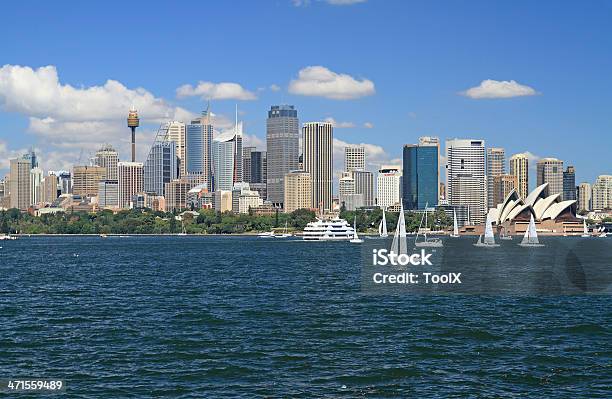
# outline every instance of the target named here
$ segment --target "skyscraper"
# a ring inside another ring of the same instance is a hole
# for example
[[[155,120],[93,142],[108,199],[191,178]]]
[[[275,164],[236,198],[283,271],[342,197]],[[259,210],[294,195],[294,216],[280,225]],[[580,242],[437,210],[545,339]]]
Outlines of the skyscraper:
[[[118,162],[118,184],[119,206],[121,208],[129,208],[132,204],[132,197],[135,195],[143,192],[143,163],[137,162]]]
[[[185,164],[186,172],[190,174],[200,174],[204,176],[204,181],[212,191],[212,153],[213,127],[210,110],[202,111],[202,117],[193,120],[186,127],[186,144],[185,153],[186,160]]]
[[[581,182],[578,187],[578,198],[577,211],[588,211],[592,210],[591,202],[592,200],[592,189],[591,184],[585,182]]]
[[[566,170],[563,173],[563,200],[576,200],[576,191],[575,174],[575,170],[574,166],[567,166]]]
[[[119,160],[117,151],[109,144],[105,144],[96,152],[95,157],[95,165],[105,168],[106,172],[106,180],[117,180],[117,164]]]
[[[361,194],[363,197],[363,206],[370,207],[374,205],[374,180],[373,173],[369,171],[361,170],[354,170],[350,172],[350,173],[354,180],[355,184],[355,194]]]
[[[510,161],[510,174],[517,177],[517,187],[516,189],[519,196],[524,200],[528,196],[529,192],[529,188],[528,159],[526,155],[521,153],[511,156]]]
[[[248,146],[250,147],[243,147],[242,155],[243,177],[243,182],[251,183],[251,153],[256,151],[256,147]]]
[[[232,191],[235,182],[242,182],[242,121],[236,125],[234,129],[226,131],[214,139],[212,147],[213,151],[213,163],[214,185],[215,191],[220,190]]]
[[[382,208],[385,209],[391,206],[398,204],[401,199],[400,189],[401,185],[402,174],[400,166],[382,165],[378,171],[377,182],[377,205]]]
[[[312,207],[312,184],[310,175],[308,172],[296,170],[297,171],[292,171],[287,174],[284,180],[284,211],[288,213],[292,212],[298,209],[308,209]]]
[[[32,168],[30,172],[30,204],[39,204],[42,200],[42,192],[43,174],[43,169],[37,166]]]
[[[503,202],[509,193],[514,189],[516,189],[517,183],[517,177],[513,175],[507,174],[502,174],[500,175],[495,175],[493,178],[493,184],[491,193],[493,197],[492,200],[495,207],[499,204]]]
[[[597,178],[595,183],[592,188],[592,209],[595,210],[612,209],[612,175],[601,175],[597,177]],[[11,181],[12,183],[12,176]],[[12,191],[11,196],[12,198]]]
[[[505,150],[502,148],[497,148],[493,147],[487,149],[487,207],[489,208],[496,207],[497,203],[495,203],[495,194],[494,185],[495,177],[502,175],[506,173],[505,162]]]
[[[359,208],[364,206],[364,195],[356,192],[356,183],[355,178],[352,172],[342,172],[341,176],[339,180],[339,201],[340,205],[345,207],[345,209],[349,211],[353,211]]]
[[[86,197],[97,196],[99,187],[98,185],[100,181],[106,180],[106,168],[99,166],[74,166],[73,171],[73,182],[72,193]]]
[[[450,205],[463,205],[469,207],[470,217],[470,222],[474,224],[481,224],[485,221],[487,197],[486,199],[485,172],[485,144],[484,140],[472,139],[452,139],[446,141],[447,175],[447,183],[446,187],[448,200]]]
[[[356,170],[365,170],[365,147],[361,145],[350,145],[345,147],[345,171],[350,172]]]
[[[312,207],[318,209],[331,210],[332,201],[333,167],[333,128],[331,123],[325,122],[310,122],[303,125],[303,154],[304,170],[310,173],[312,185]],[[269,172],[274,169],[270,165],[270,159],[268,159]],[[269,149],[268,151],[268,157],[270,157]]]
[[[290,105],[275,105],[268,111],[266,139],[267,149],[267,199],[277,206],[281,206],[284,200],[284,178],[286,174],[293,170],[298,169],[299,145],[299,130],[298,113],[294,106]]]
[[[555,158],[542,158],[537,163],[537,185],[539,186],[545,183],[549,184],[543,192],[543,195],[548,196],[555,194],[563,194],[563,161]]]
[[[119,184],[117,180],[103,180],[98,185],[98,204],[100,208],[119,208]]]
[[[17,208],[23,210],[27,210],[31,204],[30,203],[31,196],[30,179],[30,171],[32,168],[32,160],[23,156],[22,158],[14,159],[10,160],[10,177],[9,182],[10,190],[10,208]]]
[[[167,137],[158,137],[151,148],[144,166],[144,191],[148,193],[154,193],[159,196],[164,196],[164,192],[165,184],[173,180],[178,178],[178,159],[176,155],[176,144],[172,141],[166,141]]]
[[[41,201],[43,203],[50,203],[54,201],[54,200],[58,198],[58,182],[59,184],[58,177],[54,174],[50,172],[48,176],[44,177],[42,185],[41,196],[42,196]]]
[[[168,135],[168,141],[174,142],[176,146],[176,155],[178,159],[179,169],[179,174],[181,177],[187,174],[186,163],[186,127],[185,123],[177,121],[173,121],[167,123]]]
[[[425,206],[434,207],[438,204],[439,198],[438,192],[439,186],[439,150],[437,145],[423,144],[410,144],[403,147],[403,176],[402,195],[404,208],[408,210],[425,209]]]

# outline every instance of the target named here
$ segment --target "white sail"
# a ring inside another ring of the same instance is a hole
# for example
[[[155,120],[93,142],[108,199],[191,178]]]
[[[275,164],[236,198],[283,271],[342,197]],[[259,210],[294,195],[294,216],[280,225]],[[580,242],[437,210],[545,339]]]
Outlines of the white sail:
[[[407,247],[406,234],[405,219],[404,214],[403,205],[401,205],[400,212],[391,248],[391,252],[393,252],[398,255],[404,254],[408,253]]]
[[[381,222],[379,225],[379,236],[382,237],[386,237],[388,236],[388,232],[387,230],[385,212],[383,208],[383,214]]]
[[[492,223],[488,215],[487,216],[485,230],[484,239],[484,243],[487,244],[495,244],[494,234],[493,232]]]
[[[525,233],[524,238],[523,236],[522,244],[539,244],[538,235],[537,237],[537,232],[533,215],[531,215],[529,226]]]
[[[454,237],[458,237],[459,235],[458,224],[457,219],[456,212],[457,211],[453,210],[454,221],[453,222],[453,235]]]
[[[583,219],[583,234],[584,236],[588,236],[588,229],[586,223],[586,219]]]
[[[354,233],[353,238],[355,239],[359,239],[357,231],[356,222],[356,215],[354,218]]]

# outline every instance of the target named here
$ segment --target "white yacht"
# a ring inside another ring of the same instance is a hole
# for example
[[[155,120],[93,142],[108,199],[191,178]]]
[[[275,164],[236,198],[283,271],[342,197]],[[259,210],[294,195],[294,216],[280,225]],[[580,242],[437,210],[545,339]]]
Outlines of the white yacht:
[[[544,245],[539,243],[539,241],[533,215],[531,215],[530,222],[528,227],[525,232],[523,239],[518,245],[524,247],[543,247]]]
[[[11,234],[6,235],[4,234],[0,234],[0,240],[15,240],[18,238],[14,236],[9,235]]]
[[[330,219],[317,219],[316,221],[308,223],[303,232],[302,239],[308,241],[350,241],[355,236],[355,229],[345,220],[336,216]]]

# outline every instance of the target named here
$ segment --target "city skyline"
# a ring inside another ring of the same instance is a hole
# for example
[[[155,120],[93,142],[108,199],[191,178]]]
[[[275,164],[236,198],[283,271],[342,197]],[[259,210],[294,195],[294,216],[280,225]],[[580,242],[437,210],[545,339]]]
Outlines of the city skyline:
[[[125,128],[125,110],[133,104],[140,113],[141,125],[137,131],[137,159],[143,163],[160,121],[177,119],[187,123],[199,114],[210,97],[220,131],[230,126],[236,100],[245,122],[245,145],[265,150],[265,112],[270,104],[294,104],[300,111],[300,121],[331,121],[334,125],[334,169],[339,171],[344,144],[367,144],[369,171],[401,159],[401,147],[427,134],[445,140],[457,137],[483,138],[488,146],[503,147],[508,155],[529,151],[531,169],[539,158],[556,157],[576,166],[576,182],[594,182],[605,170],[591,159],[607,159],[605,149],[611,147],[610,127],[605,72],[611,61],[608,28],[604,24],[609,5],[597,2],[581,8],[558,4],[549,19],[550,8],[543,3],[524,7],[476,2],[461,6],[447,3],[448,17],[439,12],[440,5],[368,1],[342,7],[316,1],[297,7],[290,1],[276,1],[253,31],[255,22],[246,15],[261,5],[238,1],[240,13],[233,12],[235,5],[207,4],[206,9],[216,15],[208,27],[194,27],[180,36],[153,30],[139,30],[120,23],[111,33],[104,27],[120,17],[95,4],[70,6],[83,18],[64,25],[65,6],[40,5],[29,17],[44,13],[38,32],[23,32],[23,41],[46,51],[30,52],[17,43],[5,43],[0,77],[0,169],[6,175],[9,161],[33,145],[49,169],[68,169],[82,152],[87,156],[95,152],[102,142],[112,141],[122,159],[129,160],[129,132]],[[163,5],[142,3],[137,6],[143,20],[184,20],[186,10],[195,11],[204,6],[186,3],[180,11]],[[223,43],[207,39],[207,54],[221,60],[209,63],[206,56],[177,62],[192,50],[201,36],[224,37]],[[295,48],[291,55],[269,67],[276,50],[268,44],[270,36]],[[305,36],[296,27],[303,18],[319,18],[325,28]],[[6,38],[23,11],[6,6],[7,24],[0,28]],[[599,143],[588,151],[577,151],[572,142],[577,139]],[[366,27],[373,14],[394,23],[378,24],[378,32]],[[393,52],[384,39],[390,36],[408,38]],[[348,39],[358,39],[369,56],[350,50]],[[248,60],[249,68],[243,68],[224,55],[224,51]],[[129,46],[130,62],[116,55]],[[474,30],[453,30],[453,26],[474,24]],[[479,47],[484,41],[505,43],[501,46]],[[587,66],[577,61],[586,57],[594,61]],[[435,18],[437,29],[422,22]],[[511,23],[520,11],[521,24]],[[452,55],[453,71],[446,66]],[[232,28],[222,23],[232,18]],[[278,36],[283,26],[287,35]]]

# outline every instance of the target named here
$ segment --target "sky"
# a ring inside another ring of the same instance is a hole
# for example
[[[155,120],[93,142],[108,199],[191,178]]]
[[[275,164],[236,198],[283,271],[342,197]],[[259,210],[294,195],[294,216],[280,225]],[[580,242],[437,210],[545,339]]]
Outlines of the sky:
[[[508,155],[527,151],[533,162],[542,157],[556,157],[576,167],[576,180],[593,182],[598,175],[612,173],[612,1],[494,1],[290,0],[229,1],[138,2],[10,2],[3,5],[3,22],[0,26],[0,174],[6,174],[9,160],[31,147],[37,150],[44,170],[68,169],[76,162],[84,162],[104,143],[111,143],[124,159],[128,159],[130,138],[125,119],[130,105],[137,107],[142,119],[137,139],[138,158],[143,161],[159,124],[172,119],[187,121],[205,108],[209,99],[219,132],[232,126],[236,104],[245,126],[245,143],[265,148],[265,121],[270,105],[284,103],[296,105],[301,122],[328,120],[336,124],[334,154],[336,167],[341,168],[343,145],[366,143],[368,167],[373,170],[381,163],[398,162],[404,144],[416,143],[419,136],[434,135],[444,140],[457,137],[485,139],[487,147],[504,147]],[[529,176],[533,187],[536,175]]]

